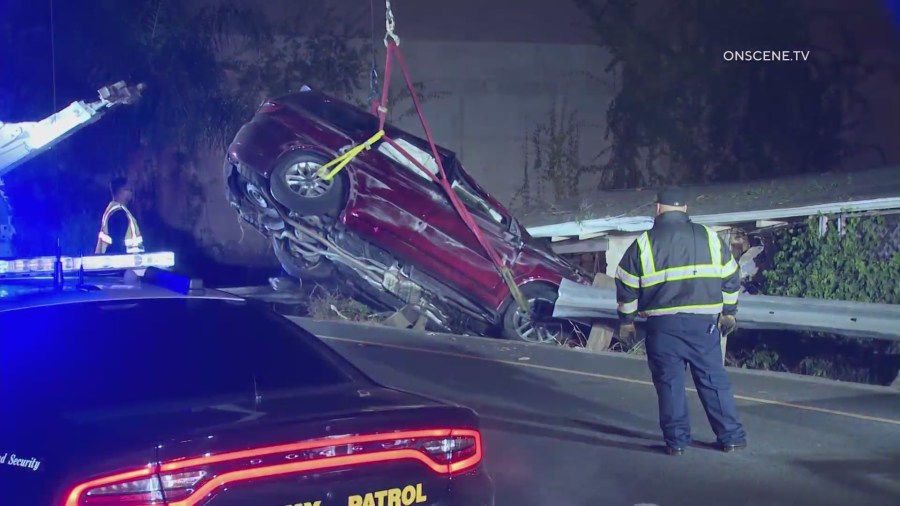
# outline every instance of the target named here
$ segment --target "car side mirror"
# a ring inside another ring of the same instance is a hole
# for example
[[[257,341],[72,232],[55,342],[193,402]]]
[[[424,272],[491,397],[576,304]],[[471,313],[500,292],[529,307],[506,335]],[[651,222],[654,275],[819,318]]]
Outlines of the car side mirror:
[[[516,246],[519,250],[524,246],[524,242],[521,225],[518,220],[512,216],[510,224],[510,231],[514,237],[516,242]]]

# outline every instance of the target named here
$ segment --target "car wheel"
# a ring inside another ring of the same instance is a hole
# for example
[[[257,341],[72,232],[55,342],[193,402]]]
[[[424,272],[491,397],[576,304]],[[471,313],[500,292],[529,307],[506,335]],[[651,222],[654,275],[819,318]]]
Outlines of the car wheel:
[[[292,277],[304,281],[323,281],[327,279],[332,278],[334,274],[333,267],[327,259],[320,257],[313,263],[307,263],[302,259],[292,255],[289,249],[289,241],[282,239],[273,239],[273,248],[276,256],[285,272]]]
[[[503,314],[503,325],[502,334],[504,338],[535,343],[560,343],[566,338],[563,324],[555,322],[542,322],[534,321],[530,314],[525,314],[514,300],[508,304]],[[532,309],[537,305],[550,306],[555,302],[558,296],[557,290],[550,286],[542,284],[527,284],[519,288]]]
[[[347,175],[343,170],[330,180],[326,180],[317,174],[320,168],[329,161],[323,157],[309,152],[295,152],[287,155],[277,163],[270,177],[270,189],[274,199],[292,211],[302,215],[323,216],[336,216],[343,208],[347,185]]]

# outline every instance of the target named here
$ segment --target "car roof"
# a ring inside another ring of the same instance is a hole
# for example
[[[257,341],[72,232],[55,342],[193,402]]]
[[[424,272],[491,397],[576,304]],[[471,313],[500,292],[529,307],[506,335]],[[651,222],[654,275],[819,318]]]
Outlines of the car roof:
[[[10,311],[41,307],[65,305],[90,302],[162,299],[210,299],[232,301],[245,301],[245,298],[215,289],[205,288],[198,280],[166,271],[161,274],[152,272],[156,268],[148,268],[146,273],[140,274],[135,271],[126,271],[118,275],[85,277],[81,279],[66,279],[60,289],[55,287],[52,278],[43,277],[35,278],[5,279],[0,276],[0,314]]]

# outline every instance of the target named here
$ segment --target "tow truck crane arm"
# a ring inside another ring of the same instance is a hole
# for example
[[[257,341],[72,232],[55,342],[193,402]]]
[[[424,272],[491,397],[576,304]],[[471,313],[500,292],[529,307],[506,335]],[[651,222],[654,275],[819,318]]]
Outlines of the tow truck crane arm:
[[[99,100],[89,103],[78,101],[72,103],[64,109],[36,122],[6,123],[0,121],[0,178],[19,165],[48,150],[78,130],[98,120],[111,108],[124,104],[131,104],[137,101],[144,86],[130,87],[123,81],[98,89]]]
[[[2,190],[2,177],[37,155],[47,151],[72,134],[84,127],[97,121],[111,109],[117,106],[134,104],[140,97],[145,85],[129,86],[123,81],[98,89],[99,100],[94,102],[76,101],[65,108],[37,122],[4,123],[0,120],[0,258],[12,255],[11,242],[14,231],[11,221],[11,210]]]

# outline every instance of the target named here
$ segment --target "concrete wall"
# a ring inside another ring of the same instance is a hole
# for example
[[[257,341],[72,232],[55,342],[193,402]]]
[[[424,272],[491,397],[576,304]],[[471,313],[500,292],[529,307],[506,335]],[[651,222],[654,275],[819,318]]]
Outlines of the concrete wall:
[[[581,128],[581,158],[586,163],[600,151],[605,128],[605,114],[614,91],[613,78],[601,72],[609,60],[608,54],[598,46],[504,42],[449,42],[403,39],[401,46],[413,80],[426,82],[427,91],[446,92],[446,96],[430,100],[422,106],[437,143],[457,152],[468,171],[491,193],[503,202],[508,202],[522,182],[524,174],[526,141],[536,126],[564,108],[575,112]],[[422,133],[418,118],[412,115],[394,123],[414,133]],[[392,90],[404,85],[399,75],[392,81]],[[410,102],[404,102],[402,109],[406,109]],[[585,75],[593,71],[597,76]]]

